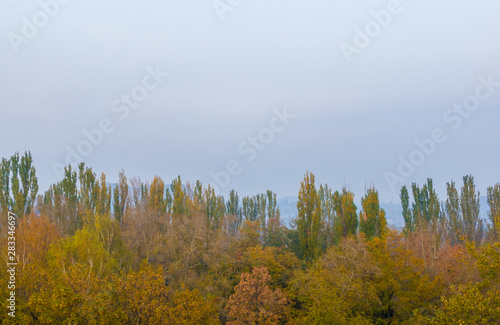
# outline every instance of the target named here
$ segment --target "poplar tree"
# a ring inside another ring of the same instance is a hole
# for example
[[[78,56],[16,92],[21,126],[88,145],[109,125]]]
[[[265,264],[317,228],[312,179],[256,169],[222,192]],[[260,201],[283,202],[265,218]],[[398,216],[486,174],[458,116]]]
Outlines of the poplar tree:
[[[342,189],[342,193],[336,192],[334,196],[334,200],[336,205],[337,218],[336,223],[336,235],[340,238],[345,237],[349,235],[355,235],[357,231],[358,227],[357,207],[354,202],[354,194],[345,187]]]
[[[297,205],[298,210],[297,223],[300,252],[303,258],[309,261],[318,257],[320,252],[320,236],[319,236],[321,217],[321,206],[317,190],[315,186],[315,179],[314,174],[307,172],[301,184]]]
[[[256,220],[258,215],[258,211],[257,204],[255,196],[253,197],[247,196],[243,198],[242,203],[243,214],[245,218],[245,220],[250,221],[254,221]]]
[[[113,205],[114,215],[117,220],[121,222],[124,214],[129,205],[128,198],[129,193],[128,186],[128,181],[126,176],[124,170],[119,171],[119,183],[115,186],[113,196]]]
[[[334,224],[336,215],[335,208],[335,204],[334,195],[331,188],[326,185],[321,185],[318,192],[321,208],[321,218],[322,216],[321,225],[321,235],[324,248],[332,246],[334,242]]]
[[[407,236],[413,232],[415,227],[415,223],[414,222],[413,217],[409,203],[409,194],[406,185],[404,186],[403,186],[401,190],[400,197],[402,205],[402,212],[405,224],[405,226],[403,229],[404,234]]]
[[[166,213],[166,204],[164,195],[165,187],[164,182],[160,176],[155,176],[149,188],[149,207],[158,215],[162,215]]]
[[[205,205],[205,209],[207,218],[207,223],[212,229],[216,229],[220,227],[223,217],[226,211],[226,208],[224,198],[215,194],[215,190],[209,184],[204,193],[203,201]]]
[[[374,187],[368,189],[361,201],[362,203],[362,210],[359,215],[360,227],[360,232],[363,232],[367,238],[380,237],[386,232],[387,222],[385,216],[386,215],[384,210],[380,208],[378,192]]]
[[[405,226],[403,232],[407,235],[419,229],[429,230],[430,229],[437,234],[441,219],[441,209],[439,199],[433,186],[433,182],[431,178],[428,178],[426,183],[421,187],[415,183],[412,184],[412,189],[413,201],[410,206],[409,192],[406,186],[402,187],[400,196],[403,210],[402,214],[405,221]]]
[[[231,224],[230,225],[230,229],[234,234],[237,231],[242,223],[242,211],[239,205],[239,197],[236,191],[234,189],[230,191],[229,199],[226,203],[226,211],[228,215],[233,216],[233,219]]]
[[[89,212],[94,212],[95,210],[98,194],[99,189],[96,174],[92,170],[92,168],[85,167],[85,163],[79,163],[79,182],[80,186],[79,195],[79,199],[80,203],[84,206],[85,210]]]
[[[98,192],[97,196],[96,209],[95,213],[100,215],[104,215],[109,218],[111,210],[111,187],[107,185],[106,180],[106,176],[103,172],[100,179],[98,183]]]
[[[3,157],[0,166],[0,211],[4,216],[8,212],[10,205],[10,160]]]
[[[465,239],[471,242],[479,244],[483,238],[484,230],[483,220],[479,218],[480,207],[479,202],[480,193],[475,191],[474,178],[469,175],[463,177],[463,185],[459,196],[458,191],[453,181],[447,183],[447,191],[448,197],[444,205],[444,211],[449,229],[449,233],[452,241],[456,243],[461,242]]]
[[[467,175],[462,179],[464,184],[461,190],[461,194],[460,207],[462,211],[463,227],[463,231],[468,240],[477,244],[480,244],[484,233],[484,227],[483,220],[479,218],[480,210],[480,193],[475,191],[474,179],[471,175]]]
[[[500,235],[500,229],[497,228],[500,224],[500,184],[496,184],[496,185],[492,187],[488,187],[487,194],[487,198],[489,209],[488,215],[491,222],[490,229],[490,234],[492,240],[498,240]]]
[[[33,160],[30,152],[26,152],[21,158],[17,152],[9,159],[3,158],[0,167],[0,212],[4,214],[10,211],[21,217],[30,213],[35,203],[38,192],[38,180],[36,176],[36,171],[34,166],[32,166]]]
[[[33,160],[30,152],[26,152],[20,159],[19,153],[14,154],[11,158],[11,187],[12,195],[10,204],[13,211],[17,216],[21,217],[30,213],[35,202],[38,191],[38,181],[36,175],[36,171],[34,166],[32,166]]]
[[[182,187],[181,176],[180,178],[180,174],[177,178],[172,181],[171,185],[172,197],[173,195],[172,202],[172,212],[174,216],[178,217],[183,215],[187,213],[187,202],[188,198]]]

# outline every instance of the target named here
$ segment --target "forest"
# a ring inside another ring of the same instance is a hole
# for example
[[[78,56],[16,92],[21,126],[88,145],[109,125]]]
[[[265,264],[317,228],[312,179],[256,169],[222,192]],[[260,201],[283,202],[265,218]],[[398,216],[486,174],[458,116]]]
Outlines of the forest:
[[[41,194],[31,152],[2,159],[0,166],[0,244],[5,269],[11,262],[9,251],[15,252],[15,276],[6,271],[0,272],[0,293],[4,308],[0,317],[2,324],[394,324],[500,324],[500,183],[487,189],[488,221],[480,218],[479,194],[472,175],[463,176],[458,183],[451,181],[446,184],[446,197],[438,198],[432,179],[400,189],[405,225],[402,230],[388,227],[376,187],[368,188],[360,199],[347,188],[333,188],[326,184],[316,184],[314,173],[306,172],[298,188],[297,218],[287,225],[281,218],[276,193],[271,191],[241,198],[234,189],[226,198],[217,194],[210,185],[186,182],[179,176],[168,183],[158,176],[147,182],[119,171],[117,184],[108,184],[106,175],[98,173],[84,163],[64,168],[64,178]],[[15,306],[8,301],[15,296]]]

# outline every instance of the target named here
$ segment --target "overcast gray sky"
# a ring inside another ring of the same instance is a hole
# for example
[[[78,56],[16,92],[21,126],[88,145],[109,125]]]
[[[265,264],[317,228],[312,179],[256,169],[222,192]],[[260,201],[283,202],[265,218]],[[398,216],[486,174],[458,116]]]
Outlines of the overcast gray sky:
[[[303,174],[308,170],[316,174],[318,183],[327,183],[335,189],[348,185],[359,197],[367,186],[376,185],[384,202],[397,201],[401,184],[422,183],[431,176],[442,195],[447,181],[453,179],[460,183],[463,175],[473,173],[479,190],[485,195],[487,186],[500,182],[499,120],[500,90],[500,2],[495,0],[388,1],[276,0],[130,1],[60,0],[22,1],[4,0],[0,1],[0,117],[0,157],[9,157],[15,152],[32,151],[42,191],[59,179],[55,166],[65,165],[68,152],[73,151],[98,173],[105,172],[110,182],[116,181],[119,169],[148,181],[158,174],[168,181],[180,174],[185,181],[211,183],[224,195],[233,187],[243,196],[273,189],[280,197],[297,195]]]

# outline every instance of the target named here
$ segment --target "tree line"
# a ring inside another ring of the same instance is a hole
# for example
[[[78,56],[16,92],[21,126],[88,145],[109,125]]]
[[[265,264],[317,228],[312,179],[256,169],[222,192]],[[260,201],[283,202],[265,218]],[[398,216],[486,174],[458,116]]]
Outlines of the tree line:
[[[209,184],[182,182],[180,175],[168,184],[159,176],[145,182],[137,177],[128,178],[124,171],[118,172],[118,184],[108,184],[104,174],[99,175],[83,163],[64,168],[64,178],[40,195],[31,153],[1,159],[0,174],[1,243],[3,248],[7,246],[6,228],[7,212],[18,214],[16,256],[20,271],[16,282],[17,314],[15,319],[2,312],[2,322],[28,324],[375,324],[489,324],[500,319],[499,277],[500,263],[500,184],[489,187],[487,191],[489,221],[480,219],[479,195],[471,175],[464,176],[460,188],[452,180],[447,185],[447,197],[440,201],[430,178],[421,186],[402,187],[400,195],[405,225],[402,231],[389,228],[375,187],[368,188],[358,203],[353,193],[346,187],[336,190],[325,184],[316,184],[314,174],[307,172],[299,187],[296,219],[288,226],[282,220],[275,193],[271,191],[241,198],[233,189],[227,198],[217,194]],[[7,275],[4,271],[0,276],[2,298],[8,298]]]

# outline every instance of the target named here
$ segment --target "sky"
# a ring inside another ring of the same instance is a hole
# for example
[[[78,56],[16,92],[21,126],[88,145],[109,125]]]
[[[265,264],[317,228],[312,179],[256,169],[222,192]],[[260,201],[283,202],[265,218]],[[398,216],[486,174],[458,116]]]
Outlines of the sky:
[[[3,0],[0,6],[0,158],[31,151],[37,171],[41,193],[60,179],[63,166],[83,161],[97,173],[106,173],[109,182],[117,182],[119,170],[147,181],[158,175],[168,182],[180,174],[183,181],[211,183],[221,195],[234,188],[243,196],[273,190],[279,197],[296,196],[306,170],[315,174],[317,184],[327,184],[334,189],[351,188],[359,199],[367,187],[376,186],[383,202],[398,202],[401,185],[423,184],[430,176],[443,200],[448,180],[460,184],[464,175],[472,174],[482,195],[488,187],[500,182],[499,120],[500,92],[500,2],[493,0],[391,1],[275,0],[132,1],[60,0],[21,1]]]

